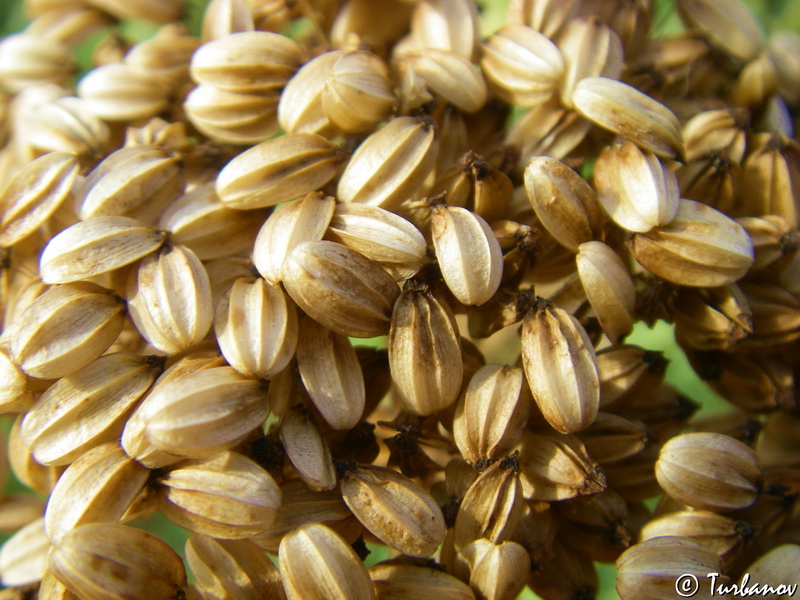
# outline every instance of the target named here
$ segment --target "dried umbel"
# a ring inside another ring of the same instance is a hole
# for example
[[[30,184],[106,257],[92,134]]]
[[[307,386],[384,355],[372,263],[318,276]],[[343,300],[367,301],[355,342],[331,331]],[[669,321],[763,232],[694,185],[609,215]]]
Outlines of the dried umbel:
[[[797,557],[798,344],[800,340],[800,153],[796,134],[800,104],[800,34],[766,32],[739,0],[680,0],[667,29],[661,0],[509,0],[505,19],[499,3],[467,0],[224,0],[126,0],[6,0],[21,3],[34,22],[0,44],[0,409],[16,421],[0,447],[0,484],[12,473],[42,498],[6,492],[0,499],[0,529],[14,535],[0,552],[1,598],[168,600],[279,598],[515,599],[526,585],[544,600],[588,600],[604,593],[595,563],[617,561],[622,599],[671,598],[691,590],[674,585],[719,572],[717,584],[752,580],[795,582]],[[660,336],[672,326],[677,344],[665,353],[688,364],[737,411],[694,421],[700,392],[669,372]],[[196,582],[187,586],[183,561],[150,535],[121,525],[156,512],[191,533],[185,552]],[[785,3],[763,3],[776,23],[790,23]]]

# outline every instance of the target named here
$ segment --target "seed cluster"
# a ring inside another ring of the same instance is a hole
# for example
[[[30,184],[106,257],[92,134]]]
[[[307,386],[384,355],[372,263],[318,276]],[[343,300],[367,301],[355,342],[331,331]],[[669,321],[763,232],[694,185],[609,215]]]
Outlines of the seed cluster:
[[[0,550],[3,600],[514,599],[527,585],[545,600],[589,600],[598,592],[595,562],[616,562],[622,600],[674,598],[678,576],[720,573],[717,583],[734,583],[745,573],[769,585],[797,583],[800,560],[800,416],[795,378],[800,367],[800,148],[794,134],[800,102],[800,34],[777,33],[768,38],[740,0],[676,0],[684,31],[668,37],[654,35],[652,0],[511,0],[505,24],[482,41],[475,0],[211,0],[198,38],[181,26],[182,0],[25,0],[30,27],[0,41],[0,320],[0,413],[17,415],[0,463],[47,500],[10,494],[0,501],[0,528],[17,532]],[[658,352],[624,343],[636,323],[673,322],[677,341],[700,376],[734,406],[723,416],[692,421],[697,405],[663,382],[667,360]],[[159,24],[157,35],[132,45],[112,34],[94,50],[93,67],[74,84],[74,48],[127,18]],[[190,532],[183,561],[161,538],[125,523],[158,512]],[[392,548],[395,557],[367,569],[365,540]]]

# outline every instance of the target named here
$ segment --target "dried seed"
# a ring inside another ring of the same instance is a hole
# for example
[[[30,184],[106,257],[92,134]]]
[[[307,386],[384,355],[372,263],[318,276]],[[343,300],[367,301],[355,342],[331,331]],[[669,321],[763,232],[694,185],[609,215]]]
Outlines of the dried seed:
[[[292,464],[301,480],[310,488],[316,491],[330,490],[336,487],[337,483],[335,470],[330,450],[313,417],[301,403],[290,408],[282,418],[280,429],[280,437],[288,459]]]
[[[605,77],[587,77],[578,82],[572,95],[572,101],[580,114],[594,123],[602,127],[631,140],[644,149],[664,158],[680,158],[684,152],[680,126],[676,116],[665,106],[627,84]]]
[[[78,95],[97,116],[107,121],[124,121],[154,117],[167,108],[171,89],[169,81],[164,75],[152,72],[136,66],[123,63],[99,66],[88,72],[80,81],[77,88]]]
[[[302,49],[294,40],[279,34],[262,31],[243,31],[225,36],[206,43],[199,47],[191,59],[191,76],[198,84],[209,84],[226,91],[245,93],[257,93],[278,94],[302,63],[304,58]]]
[[[77,223],[52,238],[42,252],[40,260],[40,272],[42,280],[46,283],[69,283],[92,277],[115,270],[135,262],[158,249],[166,238],[166,233],[128,217],[110,216],[108,217],[97,217]]]
[[[125,454],[115,440],[95,447],[83,454],[69,466],[58,481],[50,496],[45,517],[45,532],[55,545],[71,530],[82,524],[103,522],[112,523],[119,522],[145,485],[149,474],[147,469]]]
[[[431,219],[431,234],[440,269],[448,287],[463,305],[480,305],[485,303],[495,294],[501,283],[503,266],[502,251],[493,231],[482,217],[464,208],[442,205],[433,207]]]
[[[485,104],[487,97],[487,91],[486,84],[478,68],[467,59],[455,52],[433,48],[426,48],[418,53],[411,53],[403,55],[401,59],[402,68],[413,70],[425,83],[429,89],[447,101],[466,113],[473,113],[479,110]]]
[[[446,529],[441,509],[432,496],[408,478],[389,468],[364,465],[345,470],[341,480],[342,495],[348,507],[364,526],[383,542],[402,553],[419,557],[431,556],[443,541]]]
[[[325,234],[325,239],[340,243],[360,253],[378,264],[398,278],[406,279],[415,273],[426,259],[427,245],[424,236],[414,225],[402,217],[382,208],[354,203],[342,203],[336,205],[328,229]]]
[[[301,197],[323,186],[335,176],[344,158],[342,152],[324,137],[310,133],[294,133],[272,139],[257,145],[237,156],[220,171],[216,185],[220,199],[229,206],[240,209],[248,209],[272,206]]]
[[[147,598],[153,600],[172,600],[181,594],[186,585],[186,572],[181,558],[163,541],[154,535],[143,530],[116,524],[97,523],[81,525],[67,533],[49,555],[48,567],[65,586],[79,596],[110,600],[121,598]]]
[[[271,284],[279,284],[283,278],[281,272],[284,263],[293,250],[302,243],[308,241],[319,241],[323,236],[330,222],[336,206],[335,198],[317,192],[311,192],[302,199],[279,207],[266,221],[259,232],[253,250],[253,261],[260,274]]]
[[[314,523],[326,525],[335,530],[339,529],[343,522],[353,518],[342,498],[340,491],[336,489],[328,491],[314,491],[307,487],[300,479],[296,478],[285,481],[280,485],[282,502],[272,526],[268,529],[252,538],[255,543],[269,552],[277,553],[281,540],[285,535],[301,525]]]
[[[743,227],[722,213],[704,204],[682,198],[676,217],[667,226],[654,228],[646,233],[632,235],[627,244],[635,259],[643,266],[656,275],[679,285],[717,287],[735,282],[747,273],[754,261],[754,252],[752,242]]]
[[[237,539],[248,538],[269,528],[274,522],[281,499],[280,489],[269,473],[249,458],[235,452],[223,451],[209,458],[184,461],[173,466],[159,479],[159,508],[167,517],[180,526],[195,532],[223,539]]]
[[[477,51],[479,38],[478,21],[478,15],[474,4],[468,0],[430,0],[415,3],[411,21],[411,31],[417,45],[421,48],[436,48],[451,51],[468,60],[473,60]]]
[[[266,211],[246,211],[235,210],[220,201],[216,193],[214,183],[208,183],[196,187],[173,202],[162,212],[158,222],[159,229],[170,231],[172,241],[190,248],[203,262],[234,255],[251,250],[262,221],[266,218]]]
[[[361,418],[364,410],[365,400],[364,378],[358,359],[350,342],[345,336],[335,333],[311,319],[306,318],[301,321],[297,352],[297,365],[305,387],[315,407],[330,426],[337,430],[348,430],[355,426]]]
[[[692,507],[714,511],[722,511],[746,508],[755,502],[758,492],[761,472],[755,452],[740,441],[722,434],[699,432],[679,435],[667,442],[662,448],[656,466],[656,476],[660,485],[674,498]]]
[[[127,287],[128,307],[131,318],[138,331],[154,347],[168,354],[175,354],[200,343],[206,336],[212,324],[213,313],[210,283],[204,266],[191,250],[179,244],[168,244],[156,252],[144,258],[130,275]]]
[[[683,577],[691,584],[692,580],[686,575],[706,581],[708,573],[722,573],[721,559],[716,553],[703,548],[692,540],[683,537],[667,536],[653,539],[634,545],[623,553],[616,562],[618,573],[616,590],[623,600],[632,600],[646,594],[650,597],[660,599],[675,598],[676,581]],[[719,575],[719,583],[727,583],[727,576]]]
[[[80,282],[53,287],[39,297],[23,311],[20,320],[12,323],[8,329],[11,359],[28,375],[44,379],[54,379],[74,372],[87,365],[106,351],[117,338],[123,327],[125,306],[116,296],[94,284]]]
[[[574,252],[578,251],[580,244],[602,237],[605,220],[597,196],[588,183],[574,171],[558,160],[547,157],[537,157],[532,159],[525,170],[525,190],[536,215],[544,226],[560,244]]]
[[[453,576],[434,568],[404,564],[381,563],[369,568],[369,573],[377,594],[379,598],[390,598],[396,600],[414,600],[427,596],[437,597],[441,600],[474,600],[474,593],[466,584]]]
[[[355,598],[367,600],[374,600],[375,594],[366,568],[356,554],[341,537],[328,527],[315,523],[302,525],[284,536],[281,542],[278,557],[281,576],[285,593],[289,600],[347,600]]]
[[[334,65],[339,58],[345,55],[345,50],[335,50],[323,53],[304,64],[291,79],[281,94],[278,106],[278,119],[283,130],[289,133],[298,133],[302,132],[326,135],[335,130],[333,123],[326,114],[323,105],[323,98],[327,84],[331,79]]]
[[[31,145],[44,151],[65,152],[92,159],[104,155],[110,136],[110,129],[94,112],[83,99],[75,97],[61,97],[37,105],[30,111],[20,115],[18,122],[21,135]]]
[[[655,227],[668,225],[675,217],[679,209],[680,192],[675,174],[661,163],[654,153],[640,149],[634,142],[629,140],[605,148],[598,158],[594,172],[594,180],[598,198],[607,214],[620,226],[630,231],[646,232]]]
[[[682,21],[689,27],[701,30],[711,39],[713,43],[731,55],[744,61],[752,59],[763,44],[763,35],[758,23],[746,4],[737,0],[724,0],[712,2],[708,0],[679,0],[676,6]]]
[[[388,333],[393,307],[400,293],[397,283],[385,270],[359,253],[341,244],[327,241],[306,241],[294,248],[285,260],[281,271],[283,283],[289,294],[301,309],[314,319],[339,334],[355,337],[374,337]]]
[[[201,84],[187,95],[183,105],[187,120],[201,132],[214,140],[234,144],[255,144],[274,135],[279,129],[277,114],[278,98],[270,95],[229,92],[207,84]]]
[[[455,403],[462,384],[463,368],[460,338],[454,316],[448,306],[436,296],[427,284],[413,279],[407,282],[403,291],[396,303],[392,315],[388,346],[390,370],[397,392],[406,409],[416,414],[424,415],[433,414]]]
[[[560,92],[562,101],[567,108],[574,108],[573,94],[578,83],[588,77],[606,77],[616,80],[621,76],[623,61],[623,45],[618,33],[596,16],[592,16],[569,20],[557,41],[564,65],[563,74],[560,81]]]
[[[364,132],[372,129],[390,116],[397,101],[387,65],[377,55],[363,51],[353,51],[339,56],[332,65],[330,77],[326,82],[321,97],[323,110],[330,121],[345,132]]]
[[[517,24],[508,24],[490,37],[483,45],[483,55],[481,65],[492,90],[503,100],[521,107],[532,108],[545,103],[555,94],[559,81],[564,73],[564,61],[558,47],[544,35],[528,27]]]
[[[527,423],[531,400],[530,393],[525,381],[522,369],[500,364],[489,364],[478,369],[469,382],[464,398],[458,403],[453,421],[453,434],[459,450],[466,461],[472,463],[481,460],[499,460],[509,453],[517,443]]]
[[[496,544],[489,540],[479,539],[462,549],[461,554],[469,569],[469,584],[480,598],[507,600],[517,597],[525,585],[527,575],[530,570],[530,560],[527,550],[516,542],[508,541]]]
[[[205,535],[192,533],[186,543],[186,559],[197,580],[197,586],[202,595],[215,598],[236,597],[242,600],[261,600],[265,598],[279,598],[283,592],[278,569],[254,543],[248,540],[218,540]]]
[[[37,461],[46,465],[67,465],[95,446],[118,438],[130,411],[151,385],[160,371],[163,363],[155,358],[127,353],[117,353],[100,357],[82,368],[60,379],[43,393],[24,417],[21,430],[22,438],[31,449]]]
[[[148,468],[155,469],[174,464],[183,459],[181,456],[164,451],[154,446],[147,438],[145,434],[146,423],[144,416],[149,409],[149,397],[162,386],[174,379],[183,379],[184,384],[188,383],[187,377],[193,373],[205,369],[227,366],[225,362],[216,350],[200,350],[188,354],[177,361],[159,377],[144,400],[134,411],[126,422],[121,438],[121,444],[126,453]]]
[[[197,458],[206,457],[235,446],[256,428],[262,425],[269,413],[266,394],[261,381],[243,376],[230,367],[220,367],[203,370],[192,374],[190,387],[182,377],[173,379],[161,386],[147,397],[142,418],[145,423],[145,435],[154,446],[173,454]]]
[[[506,541],[514,535],[522,515],[525,502],[519,474],[519,467],[516,457],[512,456],[497,462],[481,473],[468,489],[460,503],[454,527],[454,546],[457,551],[461,551],[475,540],[485,538],[496,544]]]
[[[600,389],[595,350],[580,322],[567,312],[546,302],[540,302],[538,306],[528,313],[523,323],[521,337],[523,364],[532,395],[544,417],[553,428],[562,433],[571,433],[585,429],[593,422],[599,408]]]
[[[521,481],[525,497],[535,500],[548,501],[557,501],[600,492],[606,488],[606,479],[602,469],[589,457],[583,445],[574,435],[542,435],[524,432],[519,447]]]
[[[181,167],[182,159],[180,155],[162,148],[147,146],[135,146],[118,150],[107,157],[96,167],[76,190],[76,195],[80,203],[80,216],[82,220],[103,216],[120,216],[134,218],[147,223],[155,223],[163,210],[180,195],[184,187],[184,176]]]
[[[294,355],[298,338],[298,320],[295,306],[278,285],[272,285],[261,279],[236,279],[229,293],[224,296],[217,305],[214,328],[219,346],[228,363],[241,373],[262,378],[271,378],[284,369]]]
[[[3,208],[2,220],[0,220],[0,246],[9,247],[30,235],[54,213],[62,203],[71,198],[71,191],[78,174],[79,165],[75,155],[62,152],[51,152],[34,160],[11,180],[0,195],[0,204]]]
[[[0,579],[4,586],[17,586],[40,581],[45,571],[51,544],[45,533],[43,518],[39,518],[18,530],[14,535],[5,542],[0,550]]]
[[[0,44],[0,79],[6,87],[17,93],[27,87],[52,83],[65,84],[75,68],[74,59],[66,46],[54,39],[27,33],[21,33],[5,37]]]
[[[576,263],[581,284],[605,334],[615,344],[621,338],[631,332],[634,322],[635,294],[634,283],[627,268],[619,256],[612,248],[601,242],[593,241],[579,245]]]
[[[438,146],[434,125],[427,119],[411,117],[398,117],[363,141],[351,158],[340,178],[337,189],[337,197],[343,202],[359,202],[392,210],[420,188],[425,178],[434,167]]]

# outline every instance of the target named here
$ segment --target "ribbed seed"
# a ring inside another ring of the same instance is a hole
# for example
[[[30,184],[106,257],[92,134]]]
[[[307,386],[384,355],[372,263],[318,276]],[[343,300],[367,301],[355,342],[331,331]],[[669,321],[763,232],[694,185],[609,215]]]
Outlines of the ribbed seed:
[[[349,508],[362,524],[383,542],[405,554],[421,557],[431,556],[444,539],[445,525],[441,509],[431,495],[408,478],[389,468],[364,465],[346,469],[341,480],[342,495]]]

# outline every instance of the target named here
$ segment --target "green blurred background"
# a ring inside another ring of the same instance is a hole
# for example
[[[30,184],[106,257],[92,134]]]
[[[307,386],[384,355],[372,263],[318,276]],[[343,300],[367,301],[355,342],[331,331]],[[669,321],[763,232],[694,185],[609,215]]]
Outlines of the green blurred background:
[[[706,416],[726,410],[730,406],[715,394],[693,371],[682,352],[674,342],[672,327],[660,321],[652,330],[640,322],[626,341],[651,350],[662,350],[670,360],[666,380],[686,396],[701,404],[698,416]],[[768,32],[783,29],[800,30],[800,0],[744,0],[760,19]],[[135,525],[156,533],[165,539],[182,555],[187,533],[172,524],[159,513],[145,521],[136,521]],[[28,22],[23,6],[23,0],[0,0],[0,35],[5,36],[22,30]],[[481,27],[484,35],[495,31],[504,22],[508,0],[476,0],[481,8]],[[655,0],[657,32],[662,35],[682,30],[674,9],[674,0]],[[119,34],[133,42],[148,38],[156,31],[156,27],[142,22],[126,22],[121,25]],[[599,600],[611,600],[619,598],[614,589],[615,568],[611,565],[598,565],[601,582]],[[199,31],[203,10],[210,0],[187,0],[187,22],[193,33]],[[83,69],[89,68],[89,59],[92,50],[108,33],[103,33],[86,42],[78,51],[78,59]],[[382,547],[370,546],[372,553],[366,561],[369,566],[388,557],[388,551]],[[30,492],[10,474],[6,492]],[[8,431],[13,421],[9,418],[0,418],[0,427]],[[526,591],[520,596],[521,600],[539,599],[533,592]],[[0,543],[11,536],[0,536]]]

